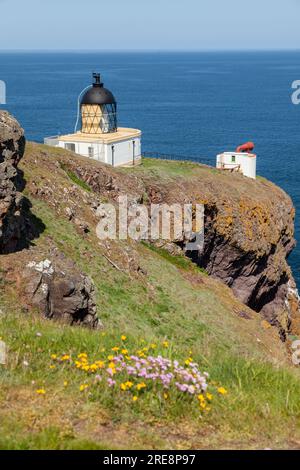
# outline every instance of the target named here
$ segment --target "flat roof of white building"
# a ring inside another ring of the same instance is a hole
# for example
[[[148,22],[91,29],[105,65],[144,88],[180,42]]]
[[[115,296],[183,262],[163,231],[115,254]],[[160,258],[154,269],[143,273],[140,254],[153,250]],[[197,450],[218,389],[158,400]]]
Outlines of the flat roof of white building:
[[[256,157],[256,154],[249,153],[245,152],[224,152],[218,155],[233,156]]]
[[[73,134],[61,135],[56,137],[59,141],[68,142],[89,142],[93,141],[94,142],[105,143],[107,144],[116,142],[130,138],[140,137],[142,133],[139,129],[125,128],[118,128],[117,132],[110,133],[96,134],[89,134],[83,133],[79,131],[79,132]]]

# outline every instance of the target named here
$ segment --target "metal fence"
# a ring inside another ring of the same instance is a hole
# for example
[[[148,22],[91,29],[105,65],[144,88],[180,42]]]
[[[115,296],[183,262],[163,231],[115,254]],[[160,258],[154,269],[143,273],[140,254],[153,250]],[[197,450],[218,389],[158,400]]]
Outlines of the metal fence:
[[[51,136],[53,137],[48,137],[44,138],[44,142],[42,142],[46,145],[53,146],[57,146],[58,144],[58,136]]]
[[[197,156],[170,154],[161,153],[157,152],[143,151],[142,153],[143,157],[148,158],[167,160],[180,161],[185,161],[193,163],[203,164],[211,166],[215,166],[215,160],[212,158]]]

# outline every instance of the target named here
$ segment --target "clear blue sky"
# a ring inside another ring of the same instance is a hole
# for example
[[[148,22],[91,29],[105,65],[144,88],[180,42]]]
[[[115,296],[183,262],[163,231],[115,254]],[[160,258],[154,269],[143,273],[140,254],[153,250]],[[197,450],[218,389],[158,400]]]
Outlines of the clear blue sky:
[[[300,49],[300,0],[106,0],[0,0],[0,49],[152,49],[198,50],[217,49]]]

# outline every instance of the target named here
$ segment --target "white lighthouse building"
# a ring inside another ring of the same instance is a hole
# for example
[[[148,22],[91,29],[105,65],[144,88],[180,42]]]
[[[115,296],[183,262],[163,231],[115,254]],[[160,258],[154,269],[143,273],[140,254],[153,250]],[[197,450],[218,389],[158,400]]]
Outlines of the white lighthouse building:
[[[74,133],[70,134],[44,138],[45,144],[70,150],[78,154],[113,166],[130,165],[134,165],[140,162],[141,158],[141,131],[137,129],[118,127],[117,120],[117,103],[114,96],[109,90],[105,88],[101,82],[99,74],[93,74],[94,79],[94,83],[80,94],[78,102],[78,115]],[[80,131],[76,130],[80,122]]]

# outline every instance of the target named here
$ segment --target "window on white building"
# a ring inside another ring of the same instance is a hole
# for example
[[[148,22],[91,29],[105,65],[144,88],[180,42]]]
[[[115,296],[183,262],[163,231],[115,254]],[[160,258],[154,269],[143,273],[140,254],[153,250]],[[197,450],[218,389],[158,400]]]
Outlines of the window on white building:
[[[75,144],[73,143],[66,143],[65,145],[65,149],[71,151],[75,152]]]
[[[232,163],[236,163],[236,156],[232,156],[231,159]]]
[[[90,158],[94,158],[94,148],[92,147],[88,147],[88,155]]]

